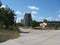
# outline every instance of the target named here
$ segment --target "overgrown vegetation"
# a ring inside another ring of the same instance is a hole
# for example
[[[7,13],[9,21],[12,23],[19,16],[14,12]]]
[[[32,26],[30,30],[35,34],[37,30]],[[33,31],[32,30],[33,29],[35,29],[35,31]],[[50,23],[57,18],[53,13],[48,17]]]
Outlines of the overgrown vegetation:
[[[31,24],[32,28],[36,29],[45,30],[60,30],[60,21],[49,21],[46,19],[45,18],[42,22],[38,22],[34,20],[31,22]],[[40,25],[40,24],[44,22],[48,24],[47,25],[45,28],[41,28]]]
[[[1,6],[3,5],[0,1],[0,42],[3,42],[9,39],[13,39],[19,36],[19,31],[18,27],[16,23],[15,16],[16,16],[13,10],[11,9],[7,6]]]
[[[17,23],[18,26],[24,27],[26,26],[21,23]]]
[[[32,28],[39,26],[40,23],[34,20],[32,20],[31,25]]]
[[[0,42],[3,42],[9,39],[14,39],[18,37],[19,35],[20,34],[16,31],[11,31],[7,29],[8,30],[2,29],[0,29]]]

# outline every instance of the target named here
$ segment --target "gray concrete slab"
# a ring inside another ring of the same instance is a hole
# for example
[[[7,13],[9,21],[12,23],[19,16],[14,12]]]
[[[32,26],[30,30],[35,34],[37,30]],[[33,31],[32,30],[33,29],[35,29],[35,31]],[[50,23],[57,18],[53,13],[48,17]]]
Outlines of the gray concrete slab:
[[[16,39],[13,39],[12,41],[12,39],[7,41],[3,43],[0,43],[0,45],[60,45],[60,30],[40,30],[28,29],[22,29],[20,30],[24,32],[21,33],[21,36]],[[23,33],[25,32],[30,32],[28,33]]]

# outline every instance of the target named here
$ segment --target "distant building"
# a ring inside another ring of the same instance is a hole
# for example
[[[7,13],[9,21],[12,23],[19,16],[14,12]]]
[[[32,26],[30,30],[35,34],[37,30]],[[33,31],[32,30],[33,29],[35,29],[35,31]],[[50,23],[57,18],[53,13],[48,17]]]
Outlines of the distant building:
[[[21,23],[24,24],[24,19],[21,19]]]
[[[26,26],[30,26],[31,24],[32,18],[31,17],[31,13],[25,13],[24,17],[25,18],[21,20],[21,23],[25,25]]]
[[[47,25],[47,23],[43,22],[44,23],[40,23],[40,27],[45,28]]]
[[[60,21],[50,21],[46,22],[48,24],[44,27],[47,27],[51,28],[58,25],[59,27],[60,25]],[[42,26],[43,22],[40,22],[40,26]]]
[[[24,25],[29,26],[30,26],[31,20],[32,22],[31,13],[25,13],[24,18]]]

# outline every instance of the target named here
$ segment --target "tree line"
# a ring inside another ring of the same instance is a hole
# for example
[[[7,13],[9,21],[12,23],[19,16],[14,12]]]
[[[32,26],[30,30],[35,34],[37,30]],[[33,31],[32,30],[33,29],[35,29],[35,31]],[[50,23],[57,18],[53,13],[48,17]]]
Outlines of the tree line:
[[[13,26],[15,22],[15,16],[16,16],[13,10],[8,7],[9,6],[4,7],[1,5],[3,5],[0,0],[0,28],[5,27],[7,29]]]

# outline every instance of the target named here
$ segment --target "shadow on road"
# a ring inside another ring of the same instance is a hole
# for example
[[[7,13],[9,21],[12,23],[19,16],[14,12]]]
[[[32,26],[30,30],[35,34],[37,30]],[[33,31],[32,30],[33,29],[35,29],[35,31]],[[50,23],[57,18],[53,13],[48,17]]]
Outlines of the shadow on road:
[[[20,31],[20,33],[28,33],[30,32]]]

